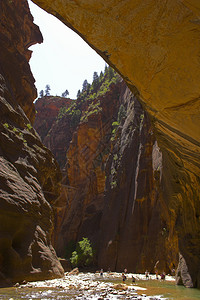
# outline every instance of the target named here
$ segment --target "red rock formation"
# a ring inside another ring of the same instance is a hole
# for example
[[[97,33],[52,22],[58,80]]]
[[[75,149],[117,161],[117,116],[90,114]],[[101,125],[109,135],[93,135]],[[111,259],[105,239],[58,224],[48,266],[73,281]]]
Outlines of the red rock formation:
[[[34,127],[39,134],[45,146],[51,150],[60,166],[62,169],[66,163],[66,153],[70,143],[72,136],[72,128],[70,128],[70,118],[63,118],[60,121],[58,117],[60,108],[66,109],[69,107],[73,100],[59,97],[48,96],[50,97],[44,97],[37,100],[35,104],[36,112],[37,112]]]
[[[34,127],[39,134],[43,142],[48,133],[56,121],[60,108],[64,108],[62,107],[68,108],[70,105],[72,101],[71,99],[61,98],[63,97],[48,96],[44,96],[46,97],[40,98],[35,102],[36,116],[34,124]]]
[[[112,122],[116,120],[120,103],[119,98],[123,82],[117,84],[113,84],[110,89],[106,94],[84,104],[82,108],[82,119],[73,135],[67,154],[66,174],[68,179],[67,186],[63,187],[63,195],[57,203],[57,212],[54,244],[59,255],[65,255],[67,243],[71,241],[76,241],[83,236],[89,237],[92,241],[97,242],[100,221],[104,204],[105,170],[105,165],[110,149],[110,142],[112,127]],[[91,102],[93,105],[93,112],[89,109]],[[97,105],[100,109],[95,111]]]
[[[123,82],[117,82],[104,96],[94,100],[93,108],[99,100],[101,109],[97,114],[89,114],[87,102],[81,114],[89,115],[85,122],[81,122],[74,133],[67,154],[66,174],[68,179],[67,186],[63,188],[63,194],[57,202],[56,221],[54,243],[58,253],[63,256],[72,242],[79,240],[83,237],[87,237],[91,240],[97,251],[97,259],[99,267],[109,268],[120,271],[126,266],[132,271],[144,272],[147,267],[152,271],[156,261],[160,259],[159,270],[163,268],[168,271],[172,261],[177,264],[176,254],[169,259],[165,255],[165,244],[166,232],[162,233],[164,229],[163,219],[160,215],[160,204],[161,198],[160,185],[162,165],[162,157],[154,137],[148,115],[144,113],[140,104]],[[114,134],[112,123],[116,122],[120,104],[123,104],[127,111],[127,116]]]
[[[77,99],[77,108],[81,104],[82,117],[74,134],[71,125],[71,117],[67,114],[60,119],[51,119],[52,126],[48,136],[49,146],[62,162],[67,159],[67,163],[63,173],[64,177],[61,197],[57,200],[56,205],[55,229],[53,238],[56,249],[60,256],[65,256],[68,245],[79,240],[86,235],[93,243],[97,251],[97,260],[100,267],[109,268],[120,271],[127,265],[130,271],[144,272],[146,268],[153,271],[155,262],[159,260],[158,269],[169,271],[172,262],[177,265],[176,250],[169,259],[166,254],[166,227],[165,222],[160,213],[162,198],[161,187],[162,155],[153,134],[149,118],[137,100],[123,82],[111,85],[107,93],[100,97],[82,102]],[[127,116],[122,117],[121,125],[117,125],[117,131],[112,127],[113,121],[117,124],[119,108],[122,103]],[[51,102],[40,101],[46,108],[46,114],[51,116]],[[38,114],[44,120],[44,112],[42,106],[37,106]],[[62,140],[62,144],[57,143]]]
[[[1,1],[0,6],[0,97],[0,115],[1,119],[0,132],[0,244],[0,284],[10,284],[17,281],[30,280],[58,277],[63,275],[63,270],[58,260],[55,252],[51,244],[52,219],[52,209],[50,203],[54,202],[58,196],[60,188],[59,183],[61,176],[57,165],[49,150],[43,146],[38,135],[32,127],[31,122],[34,118],[34,111],[33,101],[36,96],[36,90],[34,86],[34,80],[28,63],[31,53],[27,48],[31,45],[42,41],[42,36],[37,26],[33,24],[33,19],[30,13],[27,2],[23,0]]]

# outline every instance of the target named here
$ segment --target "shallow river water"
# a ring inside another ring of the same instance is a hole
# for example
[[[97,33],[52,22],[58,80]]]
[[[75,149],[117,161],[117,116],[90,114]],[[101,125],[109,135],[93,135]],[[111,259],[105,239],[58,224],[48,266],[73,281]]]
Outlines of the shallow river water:
[[[196,289],[188,289],[181,286],[176,286],[173,278],[167,275],[165,281],[156,280],[154,275],[152,275],[150,280],[145,280],[145,276],[140,274],[135,274],[136,279],[136,283],[132,284],[131,279],[133,274],[128,274],[127,277],[126,284],[122,284],[121,273],[111,273],[113,274],[104,273],[103,277],[98,274],[90,273],[80,273],[77,275],[68,275],[66,274],[64,278],[52,280],[41,281],[28,283],[17,287],[7,288],[0,288],[0,299],[8,299],[12,300],[27,299],[31,300],[36,299],[50,300],[55,299],[63,300],[66,299],[76,299],[111,300],[118,299],[153,300],[162,299],[191,300],[200,299],[200,290]]]

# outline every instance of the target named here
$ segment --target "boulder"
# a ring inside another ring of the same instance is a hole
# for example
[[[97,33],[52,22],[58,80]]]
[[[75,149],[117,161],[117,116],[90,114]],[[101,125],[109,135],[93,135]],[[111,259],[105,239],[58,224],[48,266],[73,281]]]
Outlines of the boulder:
[[[178,267],[176,271],[176,284],[179,285],[184,285],[185,287],[192,288],[193,286],[192,278],[191,277],[188,270],[188,267],[184,258],[180,253],[179,255],[179,262]]]

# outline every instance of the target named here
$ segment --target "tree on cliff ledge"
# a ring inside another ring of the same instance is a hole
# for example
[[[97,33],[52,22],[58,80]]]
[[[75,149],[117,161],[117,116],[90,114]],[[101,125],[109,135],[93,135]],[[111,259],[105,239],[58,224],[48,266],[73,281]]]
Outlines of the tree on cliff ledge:
[[[98,88],[99,82],[99,77],[97,72],[94,72],[93,76],[93,80],[92,85],[94,90],[96,90]]]
[[[45,88],[45,96],[50,96],[50,89],[51,91],[50,85],[47,84]]]
[[[69,94],[68,90],[66,88],[65,92],[62,93],[62,97],[67,97]]]
[[[87,79],[86,81],[85,79],[82,86],[82,92],[87,91],[88,83]]]
[[[40,98],[44,97],[44,91],[42,89],[39,93]]]

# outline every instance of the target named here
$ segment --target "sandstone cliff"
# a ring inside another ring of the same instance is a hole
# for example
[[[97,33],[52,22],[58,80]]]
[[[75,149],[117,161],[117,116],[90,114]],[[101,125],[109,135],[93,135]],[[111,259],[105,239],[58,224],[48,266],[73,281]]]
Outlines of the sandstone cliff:
[[[178,262],[177,249],[177,243],[174,247],[176,251],[172,252],[171,257],[167,257],[165,245],[166,235],[166,224],[160,212],[161,203],[162,155],[153,134],[151,124],[148,116],[143,110],[137,99],[126,86],[124,82],[119,78],[105,90],[105,82],[109,72],[107,69],[107,75],[102,76],[102,82],[95,94],[100,95],[93,98],[85,92],[85,99],[79,98],[72,107],[65,110],[65,106],[61,107],[60,112],[54,120],[52,128],[49,132],[50,149],[58,153],[65,152],[65,159],[67,163],[63,172],[64,177],[61,197],[56,202],[56,212],[54,236],[54,244],[59,255],[64,256],[72,250],[74,244],[83,237],[88,237],[92,242],[96,250],[97,255],[96,259],[99,267],[109,268],[120,271],[126,266],[133,272],[144,272],[147,268],[153,272],[156,261],[161,260],[157,267],[161,272],[164,268],[167,272]],[[38,113],[36,119],[37,123],[40,124],[41,111],[45,105],[47,115],[51,115],[51,103],[45,97],[39,101],[44,106],[37,106]],[[81,115],[73,131],[71,127],[72,111],[74,115],[81,109]],[[59,137],[61,131],[68,137],[67,141],[62,133],[63,144],[58,146],[55,137]],[[71,143],[69,143],[69,132],[71,132]],[[104,91],[102,96],[100,91]]]
[[[156,1],[150,0],[116,1],[112,0],[106,1],[74,1],[60,0],[56,1],[50,0],[34,0],[34,2],[54,15],[75,31],[124,77],[132,92],[140,94],[140,100],[151,116],[154,123],[153,128],[159,146],[163,154],[163,170],[162,185],[163,199],[161,203],[161,213],[165,223],[167,256],[171,257],[171,246],[184,257],[186,264],[191,275],[194,286],[200,286],[200,260],[199,256],[200,250],[200,228],[199,205],[200,171],[199,140],[200,136],[199,125],[199,99],[200,89],[199,80],[200,76],[199,59],[200,46],[199,41],[199,18],[200,6],[198,0]]]
[[[73,134],[72,139],[67,152],[67,162],[66,166],[67,186],[63,187],[64,191],[63,195],[57,203],[58,204],[55,231],[55,247],[59,255],[65,255],[70,243],[75,242],[86,236],[97,246],[98,237],[100,222],[105,201],[104,196],[105,180],[106,176],[105,169],[106,162],[110,151],[110,140],[112,132],[112,123],[117,119],[117,115],[120,103],[119,99],[121,91],[121,87],[125,83],[119,82],[116,84],[112,84],[109,89],[104,95],[87,102],[82,111],[82,115],[81,120],[76,130]]]
[[[53,222],[53,215],[51,205],[59,195],[59,183],[61,176],[56,162],[49,150],[43,146],[39,137],[31,125],[34,119],[35,112],[33,101],[36,97],[36,90],[34,86],[34,80],[28,62],[32,52],[28,50],[29,46],[42,41],[42,36],[37,26],[33,24],[33,19],[30,13],[27,2],[24,0],[0,1],[0,113],[1,120],[0,131],[0,245],[0,285],[11,284],[17,281],[30,280],[58,277],[63,275],[63,270],[58,260],[54,249],[51,244],[51,234]]]
[[[51,150],[60,166],[62,169],[66,163],[66,152],[72,137],[72,131],[70,127],[70,118],[64,118],[60,123],[59,118],[59,113],[60,109],[67,109],[71,105],[73,100],[60,97],[54,97],[49,96],[40,98],[36,101],[35,106],[36,112],[37,112],[34,124],[34,127],[39,134],[45,146]]]
[[[70,107],[63,101],[59,103],[57,97],[51,97],[51,99],[44,97],[35,103],[37,113],[36,120],[34,125],[38,132],[43,138],[44,142],[55,155],[63,170],[62,194],[56,203],[56,212],[54,236],[54,243],[59,255],[65,256],[67,245],[71,241],[75,242],[84,234],[96,241],[98,238],[99,224],[104,204],[105,170],[105,165],[110,149],[110,141],[112,129],[112,122],[116,119],[120,103],[119,98],[122,88],[126,84],[119,82],[120,78],[111,68],[107,68],[104,75],[98,78],[99,83],[93,86],[87,83],[84,90],[80,93],[79,97],[76,101],[72,101]],[[54,116],[51,112],[52,108],[52,103],[61,109]],[[48,130],[44,133],[44,128],[43,123],[48,124]],[[95,225],[91,232],[93,222]]]
[[[111,86],[110,90],[101,98],[95,99],[93,105],[99,100],[101,109],[98,113],[91,114],[85,122],[80,122],[77,129],[74,133],[67,154],[67,161],[66,170],[68,181],[65,191],[57,203],[57,208],[54,243],[58,253],[63,256],[76,241],[86,236],[92,241],[97,253],[97,262],[99,267],[120,271],[126,266],[133,272],[144,272],[147,268],[154,272],[154,265],[159,260],[160,262],[157,267],[160,272],[164,269],[169,272],[173,265],[178,265],[177,243],[170,248],[171,256],[167,256],[167,247],[165,243],[167,236],[165,220],[161,214],[162,194],[161,190],[162,168],[162,154],[158,146],[152,131],[152,127],[148,116],[143,110],[137,99],[130,91],[123,82],[119,82]],[[119,123],[119,111],[122,106],[125,111]]]

